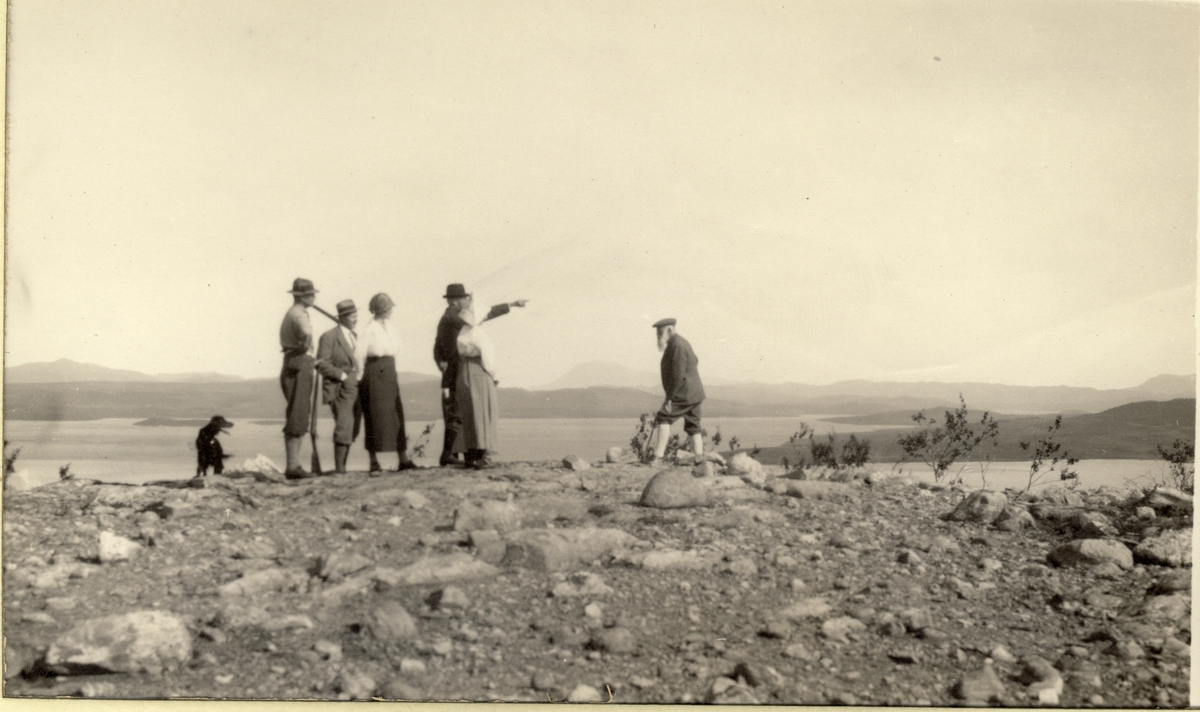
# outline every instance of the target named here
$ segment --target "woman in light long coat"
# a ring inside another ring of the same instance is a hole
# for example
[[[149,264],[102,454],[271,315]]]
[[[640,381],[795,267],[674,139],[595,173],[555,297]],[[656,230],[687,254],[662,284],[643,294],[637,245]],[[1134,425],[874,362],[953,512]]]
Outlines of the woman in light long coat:
[[[398,383],[398,365],[396,359],[400,352],[401,344],[398,332],[391,319],[395,305],[387,294],[379,293],[370,299],[369,308],[374,317],[357,337],[354,356],[361,377],[359,395],[364,419],[365,445],[370,457],[370,474],[377,474],[383,472],[377,457],[378,452],[398,452],[399,461],[396,471],[413,469],[417,467],[408,457],[404,415]]]
[[[497,380],[494,346],[485,331],[478,324],[472,308],[459,314],[464,323],[459,333],[456,344],[460,359],[456,393],[462,426],[454,452],[462,452],[467,466],[482,470],[494,464],[488,455],[488,450],[494,450],[498,442],[497,429],[498,409]]]

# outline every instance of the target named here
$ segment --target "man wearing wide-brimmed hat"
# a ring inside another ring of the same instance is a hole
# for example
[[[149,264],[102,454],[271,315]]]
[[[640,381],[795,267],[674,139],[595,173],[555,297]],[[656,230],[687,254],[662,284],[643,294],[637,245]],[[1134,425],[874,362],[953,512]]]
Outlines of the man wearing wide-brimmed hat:
[[[288,478],[293,479],[309,476],[300,466],[300,450],[303,435],[308,431],[311,413],[314,380],[313,331],[307,309],[314,304],[317,291],[311,281],[303,278],[296,278],[289,293],[293,295],[294,303],[285,315],[280,330],[280,341],[283,353],[283,365],[280,378],[281,386],[287,402],[285,424],[283,428],[287,463],[285,473]]]
[[[330,405],[335,423],[333,434],[336,473],[345,473],[347,460],[351,445],[358,435],[362,415],[358,391],[359,376],[354,358],[357,336],[354,329],[357,323],[357,310],[353,300],[347,299],[337,303],[338,325],[322,334],[319,340],[317,355],[317,369],[323,377],[323,402]]]
[[[457,338],[464,324],[462,314],[472,308],[472,294],[467,292],[463,284],[456,283],[447,285],[444,297],[449,304],[439,322],[433,350],[434,359],[442,373],[442,405],[445,427],[443,450],[439,462],[442,467],[459,462],[452,450],[461,430],[462,422],[458,411],[456,386],[460,360],[456,344]],[[503,303],[493,306],[481,321],[486,321],[508,313],[511,307],[524,307],[528,300],[518,300],[510,303]]]
[[[691,437],[697,463],[703,458],[703,436],[701,430],[701,403],[706,397],[698,371],[698,360],[688,341],[675,332],[676,322],[675,318],[666,318],[655,323],[658,347],[663,354],[660,366],[662,384],[665,392],[665,400],[654,421],[657,431],[657,441],[652,465],[664,457],[672,423],[683,416],[685,433]]]

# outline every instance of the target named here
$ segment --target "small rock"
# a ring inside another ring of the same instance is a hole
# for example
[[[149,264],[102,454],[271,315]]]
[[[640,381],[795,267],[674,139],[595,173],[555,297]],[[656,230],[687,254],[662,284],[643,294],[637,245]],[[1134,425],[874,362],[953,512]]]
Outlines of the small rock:
[[[80,686],[79,695],[86,698],[111,698],[116,696],[116,686],[110,682],[90,681]]]
[[[821,658],[819,654],[811,650],[801,643],[794,643],[789,645],[784,649],[783,654],[785,657],[802,660],[808,662],[814,662]]]
[[[130,673],[147,672],[154,674],[174,668],[190,659],[192,654],[192,637],[183,621],[169,612],[156,610],[146,610],[87,620],[61,636],[51,645],[45,656],[45,664],[60,674],[86,674],[98,667],[109,671]]]
[[[838,642],[849,643],[849,636],[855,633],[866,630],[866,626],[860,621],[850,617],[846,616],[832,619],[825,621],[821,627],[821,632],[825,637]]]
[[[590,463],[577,455],[570,455],[563,459],[562,464],[564,468],[574,471],[583,471],[591,469]]]
[[[753,705],[760,704],[750,687],[739,683],[735,680],[725,677],[718,677],[713,683],[704,700],[710,704]]]
[[[77,603],[75,597],[65,596],[63,597],[53,597],[47,598],[45,602],[47,607],[51,610],[60,611],[65,611],[74,609]]]
[[[624,449],[619,446],[609,447],[606,453],[606,462],[611,463],[620,463],[624,456]]]
[[[496,530],[501,532],[514,530],[520,528],[523,517],[523,513],[513,502],[489,500],[478,506],[466,501],[459,504],[454,513],[454,531]]]
[[[636,639],[633,633],[626,628],[620,627],[599,630],[594,633],[588,645],[593,649],[620,654],[633,652],[636,648]]]
[[[315,642],[312,647],[312,650],[319,654],[321,658],[335,663],[341,661],[343,654],[341,645],[326,639],[322,639]]]
[[[400,603],[396,601],[386,601],[374,609],[370,616],[368,626],[375,638],[384,642],[397,642],[413,639],[417,633],[416,625],[413,619]]]
[[[988,656],[999,662],[1010,663],[1016,660],[1015,656],[1003,645],[995,645]]]
[[[427,497],[420,492],[413,490],[406,490],[401,495],[401,497],[410,509],[417,510],[423,509],[429,505],[429,501]]]
[[[590,618],[599,619],[603,617],[603,611],[599,604],[593,602],[584,607],[584,615]]]
[[[787,639],[792,633],[792,627],[787,621],[779,620],[771,620],[766,623],[764,627],[759,633],[761,637],[776,639]]]
[[[818,618],[832,611],[832,608],[824,598],[816,597],[802,599],[778,612],[779,617],[791,621],[797,621],[806,618]]]
[[[532,677],[530,685],[532,689],[540,691],[551,691],[558,688],[558,680],[552,672],[545,670],[538,670]]]
[[[376,682],[370,675],[363,671],[355,668],[341,670],[335,687],[344,695],[344,699],[361,700],[372,699],[376,688]]]
[[[1059,566],[1093,565],[1111,562],[1126,570],[1133,568],[1133,555],[1129,548],[1119,541],[1103,539],[1078,539],[1055,548],[1048,556],[1050,563]]]
[[[596,688],[584,684],[580,684],[572,690],[567,699],[568,702],[601,702],[605,699]]]
[[[966,673],[955,686],[953,692],[956,698],[962,700],[965,704],[978,706],[987,705],[993,702],[1001,702],[1005,692],[1005,688],[989,662],[985,662],[984,666],[978,670]]]
[[[991,524],[1009,504],[1007,498],[1002,494],[987,490],[980,490],[973,493],[967,497],[951,512],[943,517],[948,521],[978,522],[985,524]]]
[[[726,570],[731,573],[738,576],[747,577],[756,576],[758,573],[758,569],[754,561],[748,557],[737,557],[727,565]]]
[[[1140,506],[1136,508],[1136,515],[1138,519],[1147,520],[1152,520],[1156,518],[1156,514],[1153,508],[1146,506]]]
[[[99,535],[99,558],[102,563],[109,563],[134,559],[142,549],[141,545],[127,538],[108,531],[102,531]]]
[[[427,669],[425,663],[419,659],[409,658],[402,658],[400,665],[400,671],[405,674],[412,675],[417,675],[424,674]]]
[[[642,690],[650,688],[656,685],[658,681],[637,675],[633,675],[630,679],[630,685],[638,689]]]
[[[319,576],[329,582],[340,582],[348,576],[371,566],[374,562],[370,559],[359,554],[342,552],[333,552],[322,559]]]
[[[395,678],[384,684],[381,690],[381,696],[390,700],[411,700],[415,701],[424,699],[424,695],[416,688],[398,678]]]

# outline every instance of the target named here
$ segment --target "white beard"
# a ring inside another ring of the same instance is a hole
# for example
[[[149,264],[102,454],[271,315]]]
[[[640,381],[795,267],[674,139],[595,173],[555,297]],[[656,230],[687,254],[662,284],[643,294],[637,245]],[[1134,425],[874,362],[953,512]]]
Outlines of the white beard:
[[[670,334],[665,334],[665,332],[662,336],[658,337],[657,342],[658,352],[664,352],[670,338]]]

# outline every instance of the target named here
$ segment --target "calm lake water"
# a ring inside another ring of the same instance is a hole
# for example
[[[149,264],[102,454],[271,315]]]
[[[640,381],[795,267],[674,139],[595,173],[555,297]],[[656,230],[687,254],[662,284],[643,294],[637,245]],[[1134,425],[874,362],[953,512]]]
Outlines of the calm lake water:
[[[60,467],[67,464],[76,475],[111,482],[141,483],[158,479],[186,479],[194,475],[196,427],[136,426],[133,419],[109,419],[93,421],[5,421],[4,436],[11,448],[22,447],[16,466],[37,483],[56,481]],[[595,462],[613,445],[627,446],[637,426],[633,419],[500,419],[499,426],[500,448],[495,457],[500,461],[556,461],[573,453]],[[867,427],[828,423],[819,415],[781,418],[707,418],[704,425],[712,434],[719,426],[725,446],[730,436],[737,436],[743,448],[784,444],[802,419],[821,432],[865,431]],[[282,423],[242,420],[221,439],[231,468],[262,453],[283,467]],[[1151,460],[1085,460],[1077,465],[1083,487],[1111,486],[1119,488],[1164,477],[1164,463]],[[987,470],[987,484],[992,487],[1024,487],[1028,478],[1028,462],[997,463]],[[439,419],[427,439],[426,456],[415,458],[419,464],[434,465],[441,450],[442,425]],[[319,421],[319,452],[323,466],[332,468],[331,421]],[[909,474],[932,482],[928,468],[914,465],[874,464],[876,470]],[[366,470],[369,462],[360,440],[351,449],[349,469]],[[962,476],[968,487],[980,487],[979,466],[968,466]],[[410,439],[415,441],[428,421],[407,424]],[[306,469],[311,458],[307,439],[301,455]],[[382,455],[383,467],[395,466],[395,455]]]

